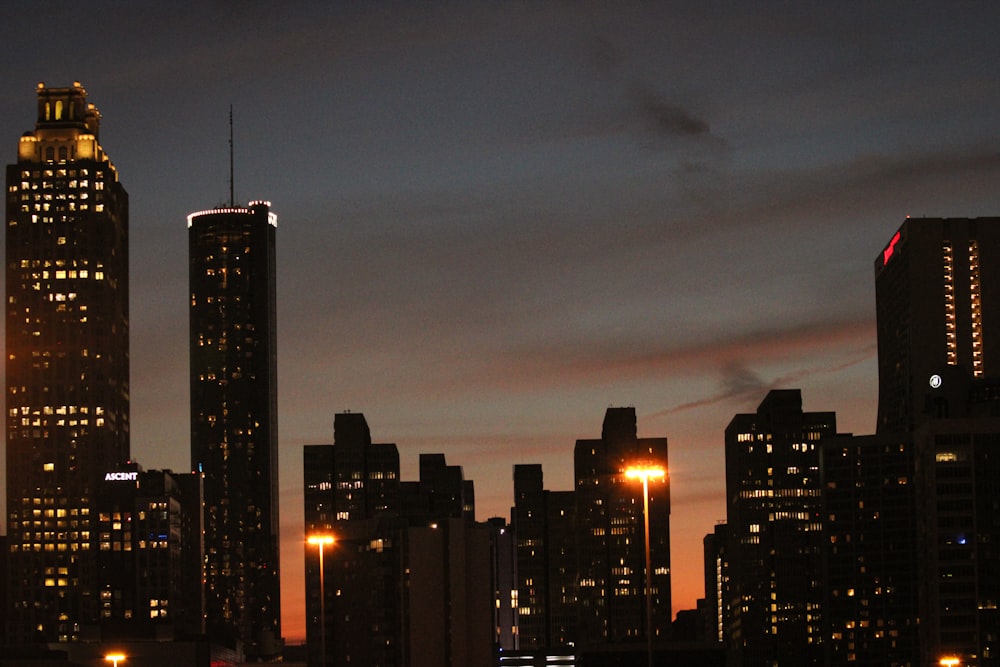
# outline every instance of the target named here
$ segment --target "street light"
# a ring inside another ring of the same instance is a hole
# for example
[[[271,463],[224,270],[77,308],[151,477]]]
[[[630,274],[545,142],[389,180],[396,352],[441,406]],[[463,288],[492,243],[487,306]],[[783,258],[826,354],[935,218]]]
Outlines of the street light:
[[[324,563],[323,558],[325,545],[333,545],[335,540],[333,536],[328,534],[309,535],[306,541],[310,546],[318,546],[319,562],[320,588],[320,596],[321,650],[321,667],[325,667],[326,663],[326,634],[325,611],[325,593],[324,570]]]
[[[123,653],[113,653],[105,656],[105,660],[113,663],[113,667],[118,667],[119,661],[124,661],[126,657]]]
[[[649,491],[648,486],[650,478],[665,478],[666,472],[663,467],[645,465],[629,467],[625,471],[625,476],[630,479],[641,479],[643,484],[643,505],[644,527],[645,557],[645,585],[647,653],[648,667],[653,667],[652,634],[651,561],[649,517]]]
[[[954,656],[946,656],[940,658],[939,663],[942,667],[955,667],[959,666],[961,662],[959,658]]]

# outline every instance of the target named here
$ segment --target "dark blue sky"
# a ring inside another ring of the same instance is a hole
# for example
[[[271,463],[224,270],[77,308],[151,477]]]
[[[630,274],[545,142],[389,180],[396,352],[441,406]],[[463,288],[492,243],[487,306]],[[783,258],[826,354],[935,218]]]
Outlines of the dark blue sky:
[[[754,410],[770,387],[802,387],[806,410],[837,410],[841,431],[872,432],[875,396],[873,261],[905,216],[1000,215],[1000,40],[1000,11],[993,2],[755,2],[175,3],[8,1],[0,11],[0,127],[6,128],[7,163],[15,159],[17,136],[34,126],[34,85],[82,82],[103,114],[102,140],[131,197],[133,454],[146,467],[186,468],[188,461],[186,214],[228,201],[228,112],[235,107],[236,200],[269,199],[278,215],[281,478],[286,635],[301,632],[301,444],[330,442],[335,411],[364,411],[377,441],[398,442],[406,479],[415,479],[418,452],[442,451],[477,484],[478,518],[509,513],[514,462],[542,462],[549,488],[570,489],[574,439],[598,436],[607,405],[635,405],[641,435],[670,437],[676,602],[689,608],[701,592],[700,540],[724,514],[723,430],[734,413]]]

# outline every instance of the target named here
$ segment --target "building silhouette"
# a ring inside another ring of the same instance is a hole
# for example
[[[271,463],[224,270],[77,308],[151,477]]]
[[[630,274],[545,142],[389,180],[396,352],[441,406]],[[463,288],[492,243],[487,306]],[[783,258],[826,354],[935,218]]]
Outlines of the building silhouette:
[[[137,463],[128,463],[106,474],[97,492],[98,590],[103,641],[148,639],[161,641],[202,636],[204,632],[204,597],[200,575],[202,555],[202,476],[196,473],[176,473],[160,470],[144,471]]]
[[[37,117],[34,131],[26,132],[19,141],[16,163],[7,167],[6,231],[6,432],[7,527],[9,544],[7,630],[10,644],[77,641],[88,636],[99,623],[101,606],[96,590],[98,542],[94,497],[105,473],[129,458],[128,198],[114,166],[99,142],[100,114],[79,82],[64,88],[37,86]]]
[[[823,491],[824,549],[824,596],[823,614],[828,631],[825,650],[832,664],[871,665],[920,665],[920,637],[923,629],[918,605],[919,563],[920,542],[918,538],[915,463],[912,443],[906,438],[843,435],[825,439],[821,444]]]
[[[550,491],[544,489],[541,464],[516,464],[514,468],[514,484],[515,504],[512,510],[511,527],[515,534],[518,625],[516,648],[522,651],[535,651],[575,646],[578,641],[577,572],[577,544],[575,496],[573,491]]]
[[[205,578],[208,632],[213,641],[231,646],[251,660],[276,658],[281,651],[278,528],[278,490],[275,243],[276,217],[267,202],[255,201],[244,207],[231,206],[189,214],[191,468],[204,475]]]
[[[821,558],[823,542],[819,442],[837,432],[834,412],[803,412],[800,390],[771,390],[754,413],[736,415],[725,430],[726,488],[730,603],[730,625],[726,636],[730,652],[738,665],[821,665],[823,640],[822,611],[823,588]]]
[[[1000,331],[1000,272],[994,268],[1000,264],[1000,218],[907,218],[874,261],[878,342],[879,393],[877,433],[911,432],[922,418],[946,416],[936,404],[937,388],[942,384],[997,377],[1000,353],[991,343],[1000,341],[995,332]]]
[[[495,526],[474,522],[473,486],[458,466],[448,465],[441,454],[421,454],[418,481],[400,481],[398,451],[395,445],[372,443],[369,427],[362,413],[344,413],[334,416],[334,444],[304,446],[305,526],[306,535],[325,534],[336,540],[324,548],[321,575],[319,547],[307,546],[305,559],[307,653],[309,666],[379,665],[385,667],[440,667],[493,664],[496,642],[494,578]]]
[[[324,552],[322,586],[318,548],[307,546],[305,555],[307,663],[312,667],[346,664],[401,665],[400,569],[401,557],[395,536],[401,526],[398,520],[400,492],[399,454],[395,444],[372,443],[369,427],[363,413],[338,413],[334,419],[334,445],[311,445],[303,447],[305,535],[332,535],[336,542]]]
[[[647,638],[645,559],[644,555],[643,484],[625,477],[625,470],[632,465],[654,465],[668,471],[667,437],[638,438],[635,408],[612,407],[606,411],[600,439],[583,439],[576,442],[574,454],[575,499],[578,575],[577,603],[579,616],[576,634],[584,648],[629,642],[641,642]],[[665,480],[651,482],[649,487],[652,617],[652,642],[668,640],[672,620],[669,528],[670,502],[669,472]]]
[[[705,616],[703,620],[705,627],[704,636],[706,641],[721,644],[726,642],[726,635],[731,623],[731,605],[730,571],[732,559],[728,552],[729,548],[728,526],[723,522],[716,524],[712,533],[707,534],[703,539],[705,604],[704,603]]]
[[[876,308],[878,322],[879,412],[876,439],[880,447],[904,458],[906,470],[912,470],[913,484],[907,501],[914,511],[911,526],[917,546],[912,571],[916,607],[912,615],[920,622],[918,662],[935,662],[943,655],[957,656],[965,665],[1000,665],[1000,617],[997,612],[997,593],[1000,589],[1000,553],[995,546],[1000,538],[1000,488],[996,484],[1000,454],[1000,356],[993,344],[1000,329],[1000,218],[907,218],[875,260]],[[881,543],[887,552],[897,546],[888,538]]]

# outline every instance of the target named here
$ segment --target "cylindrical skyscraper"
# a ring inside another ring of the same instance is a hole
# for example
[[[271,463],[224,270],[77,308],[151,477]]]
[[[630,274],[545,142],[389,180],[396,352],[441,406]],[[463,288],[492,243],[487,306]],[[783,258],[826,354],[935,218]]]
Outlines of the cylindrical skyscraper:
[[[275,246],[276,216],[265,202],[255,201],[244,207],[221,208],[189,214],[191,467],[204,475],[207,628],[211,639],[241,646],[248,659],[268,659],[280,654],[279,548],[278,544],[276,314],[275,283]]]

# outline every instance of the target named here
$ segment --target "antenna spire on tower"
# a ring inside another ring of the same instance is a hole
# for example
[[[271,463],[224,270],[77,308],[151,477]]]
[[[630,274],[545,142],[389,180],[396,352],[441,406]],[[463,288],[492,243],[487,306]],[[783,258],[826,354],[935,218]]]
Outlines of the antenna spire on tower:
[[[233,156],[234,152],[233,131],[233,108],[231,103],[229,113],[229,125],[230,133],[229,140],[230,182],[230,206],[235,208],[234,183],[234,160]]]

